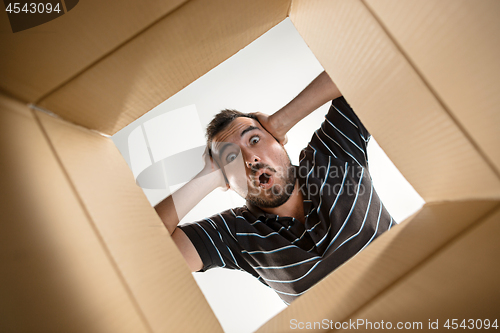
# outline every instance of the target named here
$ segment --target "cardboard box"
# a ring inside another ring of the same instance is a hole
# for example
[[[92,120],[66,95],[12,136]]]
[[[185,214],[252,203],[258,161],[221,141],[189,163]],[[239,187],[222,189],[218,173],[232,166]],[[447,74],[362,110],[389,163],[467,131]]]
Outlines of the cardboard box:
[[[122,1],[115,3],[93,0],[79,3],[71,12],[45,24],[13,34],[5,14],[1,14],[0,113],[2,195],[0,302],[0,331],[165,332],[218,332],[222,330],[161,222],[134,181],[133,176],[109,137],[226,59],[288,16],[316,56],[393,162],[427,202],[421,211],[378,239],[262,327],[258,332],[283,332],[291,330],[290,320],[301,322],[365,320],[378,321],[421,321],[426,329],[429,321],[452,319],[497,319],[500,308],[500,271],[497,259],[500,253],[500,157],[498,148],[500,81],[499,3],[494,0],[407,0],[335,0],[256,0]],[[323,332],[336,329],[320,327]]]

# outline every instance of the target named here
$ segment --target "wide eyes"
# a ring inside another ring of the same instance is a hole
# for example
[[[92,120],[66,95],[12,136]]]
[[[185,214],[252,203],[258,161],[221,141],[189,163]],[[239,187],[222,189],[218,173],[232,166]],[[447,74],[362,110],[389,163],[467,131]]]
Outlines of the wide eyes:
[[[226,163],[230,163],[235,160],[237,156],[238,156],[239,150],[238,153],[234,152],[230,153],[225,157],[225,161]],[[260,137],[256,135],[250,138],[249,143],[250,145],[254,145],[258,143],[260,141]]]
[[[250,140],[251,141],[249,141],[251,145],[253,145],[259,142],[260,140],[261,139],[257,136],[253,136]]]
[[[233,161],[237,156],[235,153],[231,153],[227,155],[226,158],[226,162],[229,163]]]

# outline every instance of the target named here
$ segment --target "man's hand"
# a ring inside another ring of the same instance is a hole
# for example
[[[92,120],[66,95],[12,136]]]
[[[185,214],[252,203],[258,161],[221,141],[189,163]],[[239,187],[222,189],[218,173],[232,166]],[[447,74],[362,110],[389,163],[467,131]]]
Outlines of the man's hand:
[[[254,113],[263,127],[282,144],[286,144],[286,133],[298,122],[315,110],[327,102],[339,97],[342,95],[337,87],[326,72],[322,72],[298,95],[290,102],[271,116],[258,112]]]
[[[288,139],[287,140],[286,132],[282,126],[277,122],[275,117],[259,112],[251,113],[256,116],[260,124],[276,139],[277,139],[280,144],[285,145]]]
[[[217,186],[219,188],[226,190],[229,188],[228,182],[223,172],[218,164],[210,154],[207,147],[203,154],[204,165],[205,164],[203,169],[198,176],[203,176],[207,175],[212,174],[211,176],[215,177]]]
[[[206,149],[203,155],[205,166],[194,178],[171,195],[166,198],[155,206],[156,211],[171,234],[175,231],[178,223],[186,214],[208,194],[218,187],[224,189],[229,188],[226,182],[223,174],[221,170],[208,153],[208,149]]]

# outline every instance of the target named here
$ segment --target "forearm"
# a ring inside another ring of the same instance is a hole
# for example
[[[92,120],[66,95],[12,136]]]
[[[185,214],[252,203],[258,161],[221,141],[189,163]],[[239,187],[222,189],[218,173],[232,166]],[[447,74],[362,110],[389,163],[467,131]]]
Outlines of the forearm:
[[[210,174],[201,173],[199,174],[182,187],[159,203],[154,208],[171,235],[174,232],[180,220],[196,205],[207,195],[220,185],[220,180],[215,173],[208,173]]]
[[[272,122],[275,129],[279,130],[279,134],[284,136],[296,123],[327,102],[341,96],[341,94],[334,82],[330,78],[326,72],[323,72],[318,76],[298,95],[294,99],[281,109],[269,117],[271,122]]]

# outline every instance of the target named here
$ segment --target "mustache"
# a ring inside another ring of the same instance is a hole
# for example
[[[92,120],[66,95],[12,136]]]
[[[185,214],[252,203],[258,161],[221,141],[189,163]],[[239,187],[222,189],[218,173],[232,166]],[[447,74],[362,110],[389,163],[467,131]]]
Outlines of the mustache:
[[[260,163],[256,163],[258,164],[252,165],[251,170],[251,175],[254,176],[262,169],[265,169],[275,173],[278,172],[268,164]]]

